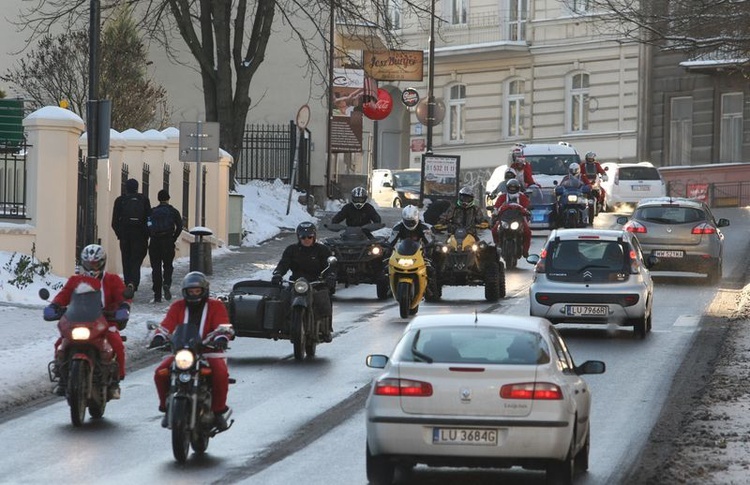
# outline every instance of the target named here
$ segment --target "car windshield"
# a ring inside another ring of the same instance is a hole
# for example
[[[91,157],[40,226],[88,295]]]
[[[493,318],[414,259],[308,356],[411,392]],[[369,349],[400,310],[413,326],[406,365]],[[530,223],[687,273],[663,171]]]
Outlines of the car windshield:
[[[619,241],[596,240],[565,240],[554,242],[551,246],[549,253],[550,271],[580,271],[585,269],[611,271],[620,271],[625,264],[625,251]]]
[[[394,182],[394,187],[405,187],[409,186],[416,187],[420,186],[421,174],[418,170],[413,172],[394,172],[393,176]]]
[[[568,166],[573,162],[580,163],[580,157],[574,153],[570,155],[530,155],[525,156],[526,161],[531,163],[532,171],[533,174],[563,176],[568,173]]]
[[[695,208],[672,206],[659,206],[657,207],[641,207],[635,211],[634,218],[642,221],[660,224],[674,224],[693,223],[706,220],[705,214],[702,210]]]
[[[653,167],[642,167],[621,167],[619,170],[619,180],[623,181],[646,180],[661,180],[658,170]]]
[[[397,348],[394,355],[397,359],[406,361],[432,363],[497,364],[504,365],[534,365],[550,363],[550,354],[547,344],[538,333],[519,329],[495,327],[469,326],[465,327],[442,327],[424,328],[408,333]]]

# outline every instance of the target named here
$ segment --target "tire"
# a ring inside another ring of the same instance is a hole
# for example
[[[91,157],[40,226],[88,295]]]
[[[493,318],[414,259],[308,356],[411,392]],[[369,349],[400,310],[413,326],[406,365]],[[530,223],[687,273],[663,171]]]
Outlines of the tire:
[[[305,352],[308,358],[314,358],[316,353],[317,342],[318,341],[313,338],[307,338],[305,341]]]
[[[584,445],[575,456],[574,461],[574,472],[582,473],[587,471],[589,467],[590,438],[590,429],[584,444]]]
[[[293,343],[294,355],[295,360],[300,361],[304,359],[305,355],[305,339],[306,341],[305,328],[306,310],[301,308],[295,308],[292,313],[291,326],[291,339]]]
[[[73,425],[78,427],[82,425],[85,419],[88,392],[87,391],[88,384],[89,366],[88,362],[81,360],[76,360],[71,363],[71,368],[68,383],[68,399],[70,410],[71,421]]]
[[[189,453],[191,442],[190,443],[191,434],[188,429],[189,415],[189,404],[187,399],[182,398],[173,400],[172,407],[169,411],[172,422],[172,449],[175,460],[180,463],[185,463]]]
[[[417,314],[419,309],[419,305],[418,305],[415,307],[410,309],[409,311],[409,315],[412,316]]]
[[[411,302],[411,284],[404,282],[399,282],[397,289],[397,300],[399,304],[399,311],[401,319],[405,319],[409,317],[409,314]]]
[[[573,481],[573,477],[575,469],[573,452],[574,446],[574,437],[571,441],[567,455],[565,459],[560,461],[554,460],[549,463],[546,468],[546,485],[572,485]]]
[[[707,283],[710,285],[716,285],[721,281],[722,277],[723,267],[721,259],[718,259],[716,263],[708,270],[707,277]]]
[[[499,262],[493,262],[487,263],[484,275],[484,279],[485,299],[490,302],[495,302],[501,298],[501,279],[503,288],[504,290],[504,277],[501,278]]]
[[[399,198],[395,198],[392,204],[392,207],[395,208],[401,208],[402,206],[401,199]]]
[[[191,434],[190,444],[193,450],[197,454],[204,454],[207,450],[210,438],[208,434],[203,432],[203,430],[196,430]]]
[[[645,339],[649,330],[650,332],[651,320],[650,315],[635,320],[633,327],[634,334],[637,338],[641,339]]]
[[[516,255],[517,249],[515,240],[509,237],[504,243],[502,252],[505,263],[508,269],[512,269],[517,267],[517,262]]]
[[[106,408],[107,400],[107,387],[103,386],[96,391],[99,395],[89,401],[88,406],[90,416],[95,419],[99,419],[103,417]]]
[[[387,278],[381,278],[376,281],[376,292],[378,300],[383,300],[388,298],[390,289],[389,282]]]
[[[385,458],[378,456],[373,456],[370,452],[368,444],[366,450],[366,473],[369,483],[373,485],[390,485],[394,482],[395,468],[395,464]]]

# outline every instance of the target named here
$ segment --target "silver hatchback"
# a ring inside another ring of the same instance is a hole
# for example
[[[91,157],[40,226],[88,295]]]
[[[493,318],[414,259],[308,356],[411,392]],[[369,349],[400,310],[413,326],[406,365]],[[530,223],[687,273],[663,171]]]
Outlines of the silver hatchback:
[[[656,256],[659,260],[658,270],[703,273],[707,274],[709,283],[717,283],[722,277],[724,235],[720,229],[730,225],[730,220],[722,218],[716,220],[708,206],[703,202],[692,199],[668,197],[660,197],[641,201],[636,207],[631,217],[619,217],[616,222],[623,224],[623,229],[636,235],[645,253]]]
[[[638,241],[634,235],[622,230],[587,229],[561,229],[552,231],[540,255],[529,255],[527,261],[536,265],[534,278],[529,291],[531,316],[545,317],[553,323],[578,323],[615,324],[621,326],[632,326],[637,337],[643,338],[650,331],[653,299],[653,283],[648,269],[658,260],[653,256],[644,261]]]

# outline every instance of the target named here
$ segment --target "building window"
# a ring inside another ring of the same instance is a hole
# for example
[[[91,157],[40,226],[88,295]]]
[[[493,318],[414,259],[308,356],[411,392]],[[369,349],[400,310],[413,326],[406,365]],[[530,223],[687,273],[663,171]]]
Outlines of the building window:
[[[524,80],[516,79],[507,82],[505,91],[506,95],[504,119],[504,133],[507,138],[521,137],[525,135],[524,128]]]
[[[465,134],[465,85],[454,85],[449,88],[449,96],[447,110],[447,121],[446,125],[447,129],[446,138],[446,142],[463,142]]]
[[[743,113],[743,94],[741,93],[730,93],[722,94],[721,99],[720,149],[720,162],[738,162],[742,160],[742,151],[743,129],[744,120]]]
[[[568,100],[568,107],[569,113],[568,120],[568,131],[575,132],[586,131],[589,127],[589,121],[588,117],[589,111],[590,94],[589,85],[589,75],[585,73],[578,73],[570,76],[570,84]]]
[[[675,97],[670,100],[669,155],[669,165],[689,165],[691,156],[692,144],[692,124],[693,102],[692,97]]]
[[[528,14],[528,4],[527,0],[508,0],[508,40],[515,41],[525,40],[526,36],[526,25]]]
[[[578,13],[586,13],[590,11],[590,0],[570,0],[570,6],[573,12]]]
[[[390,30],[400,30],[402,27],[402,0],[389,0],[388,5],[388,16],[387,23],[386,27]]]
[[[448,4],[450,9],[450,24],[454,25],[465,24],[467,23],[467,16],[468,0],[448,0]]]

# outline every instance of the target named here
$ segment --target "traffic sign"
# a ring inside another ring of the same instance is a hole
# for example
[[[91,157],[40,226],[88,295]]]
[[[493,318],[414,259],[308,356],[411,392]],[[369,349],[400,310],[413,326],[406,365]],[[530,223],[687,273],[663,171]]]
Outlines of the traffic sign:
[[[219,162],[220,123],[216,122],[202,122],[180,122],[179,129],[179,161],[186,162]]]

